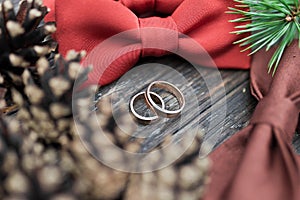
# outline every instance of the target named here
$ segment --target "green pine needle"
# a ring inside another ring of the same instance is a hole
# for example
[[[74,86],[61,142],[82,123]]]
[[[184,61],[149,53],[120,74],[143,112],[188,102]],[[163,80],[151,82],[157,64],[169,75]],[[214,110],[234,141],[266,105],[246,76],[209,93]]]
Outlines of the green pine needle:
[[[235,19],[229,21],[232,22],[250,22],[247,24],[234,27],[238,30],[231,32],[231,33],[239,35],[240,34],[249,34],[245,37],[233,43],[238,44],[243,47],[246,46],[242,51],[252,49],[252,51],[249,55],[256,53],[259,49],[266,48],[267,51],[276,44],[277,48],[269,62],[268,67],[268,71],[274,75],[278,66],[285,49],[290,45],[295,38],[299,38],[299,49],[300,47],[300,11],[299,0],[233,0],[239,4],[235,5],[235,9],[230,7],[228,13],[242,15],[242,17]]]

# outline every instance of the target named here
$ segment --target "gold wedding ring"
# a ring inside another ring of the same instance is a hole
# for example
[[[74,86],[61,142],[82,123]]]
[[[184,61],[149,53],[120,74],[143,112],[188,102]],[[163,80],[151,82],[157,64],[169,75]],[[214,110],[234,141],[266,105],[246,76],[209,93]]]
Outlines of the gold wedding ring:
[[[185,105],[185,100],[183,95],[181,91],[174,85],[168,82],[164,81],[153,81],[148,87],[145,92],[141,92],[135,95],[131,98],[130,105],[130,109],[135,118],[142,123],[144,123],[148,124],[158,119],[160,115],[162,117],[172,118],[178,116],[182,111]],[[172,94],[177,100],[179,105],[179,109],[175,110],[169,110],[165,108],[165,104],[163,98],[159,95],[151,90],[156,89],[154,88],[162,89]],[[145,100],[146,104],[150,110],[154,113],[154,116],[143,116],[137,113],[134,108],[134,105],[137,100],[142,98]]]
[[[183,95],[181,91],[174,85],[168,82],[164,81],[153,81],[148,87],[146,91],[146,98],[147,102],[151,105],[157,114],[164,117],[171,118],[175,117],[181,113],[185,105],[185,100]],[[158,106],[152,98],[151,95],[151,89],[153,89],[154,88],[158,88],[163,89],[169,92],[175,96],[179,104],[179,109],[175,110],[168,110],[164,108]]]
[[[131,112],[138,121],[142,123],[148,124],[152,122],[153,121],[157,120],[159,118],[154,109],[147,103],[146,99],[145,92],[140,92],[131,98],[130,104],[130,108]],[[143,116],[137,113],[134,108],[134,105],[137,100],[140,100],[138,99],[143,99],[146,101],[147,105],[148,108],[153,112],[154,116]],[[165,105],[163,99],[157,94],[153,92],[148,93],[156,104],[160,104],[163,109],[165,108]]]

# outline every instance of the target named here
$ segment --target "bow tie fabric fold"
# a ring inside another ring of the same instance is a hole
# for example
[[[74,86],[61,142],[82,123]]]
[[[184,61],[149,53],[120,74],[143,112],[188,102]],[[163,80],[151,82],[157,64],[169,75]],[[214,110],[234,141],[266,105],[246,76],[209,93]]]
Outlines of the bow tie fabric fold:
[[[213,167],[211,176],[212,181],[204,200],[250,200],[255,199],[278,200],[287,199],[292,200],[296,200],[300,199],[300,156],[296,154],[291,144],[297,125],[300,108],[300,72],[299,68],[300,62],[300,54],[297,41],[295,41],[286,51],[278,69],[273,79],[267,72],[266,68],[268,61],[271,56],[271,52],[267,56],[264,50],[254,55],[251,70],[251,86],[253,95],[260,100],[254,112],[249,125],[239,132],[234,135],[228,140],[209,155],[213,161]]]
[[[227,21],[236,17],[225,13],[228,7],[233,5],[233,1],[217,0],[210,1],[190,0],[123,0],[119,1],[107,0],[98,0],[100,1],[88,0],[83,1],[73,0],[68,1],[60,0],[46,0],[45,4],[51,8],[51,11],[46,19],[48,21],[56,21],[57,29],[55,36],[59,44],[59,52],[65,55],[69,49],[81,50],[85,50],[89,53],[98,45],[114,35],[127,31],[134,30],[142,33],[126,40],[126,44],[123,42],[113,44],[115,49],[128,48],[128,45],[134,45],[139,48],[133,48],[134,50],[123,55],[108,66],[103,65],[95,53],[95,58],[90,59],[94,69],[89,78],[89,83],[99,83],[101,86],[107,84],[117,79],[127,71],[138,61],[140,57],[149,56],[161,56],[167,54],[168,52],[187,51],[197,55],[198,52],[188,45],[183,38],[180,38],[180,33],[187,35],[194,40],[206,50],[219,68],[230,68],[249,69],[250,59],[246,53],[240,53],[241,48],[231,43],[239,39],[239,37],[228,32],[234,31],[234,26],[239,24],[230,23]],[[154,27],[178,32],[178,34],[164,34],[163,31],[154,31],[143,29]],[[137,17],[149,12],[163,14],[164,17],[155,16],[145,17]],[[147,44],[160,43],[161,49],[147,48]],[[106,52],[98,52],[99,55]],[[96,77],[100,74],[104,74],[100,77]]]
[[[170,0],[119,0],[119,2],[128,8],[133,12],[140,15],[148,13],[155,13],[153,12],[165,14],[169,15],[173,13],[175,10],[184,0],[172,0],[170,3]]]

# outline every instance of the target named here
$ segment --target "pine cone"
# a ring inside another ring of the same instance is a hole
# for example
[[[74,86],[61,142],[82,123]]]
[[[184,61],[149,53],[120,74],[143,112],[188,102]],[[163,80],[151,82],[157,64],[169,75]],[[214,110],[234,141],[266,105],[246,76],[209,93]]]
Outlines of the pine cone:
[[[126,190],[125,200],[137,200],[141,199],[146,200],[183,200],[187,199],[192,200],[199,200],[203,196],[205,188],[209,181],[208,176],[209,168],[210,164],[207,158],[199,159],[199,153],[202,141],[203,135],[199,132],[192,144],[182,156],[171,165],[157,171],[140,174],[132,174],[130,177],[128,186]],[[164,151],[162,148],[161,153],[161,158],[157,159],[162,163],[164,158],[172,157],[175,152],[171,151]],[[189,141],[184,138],[182,143],[183,144]]]
[[[6,97],[8,105],[12,104],[11,97],[11,87],[15,88],[19,91],[23,91],[23,86],[20,80],[20,76],[25,69],[35,72],[34,66],[39,58],[48,55],[56,48],[56,44],[53,40],[50,35],[56,31],[55,24],[51,22],[40,25],[42,20],[48,12],[47,7],[43,6],[41,0],[21,1],[19,11],[15,13],[13,5],[10,0],[5,0],[0,6],[0,87],[6,88]]]
[[[87,151],[79,137],[75,133],[75,129],[69,129],[72,140],[67,143],[60,144],[53,142],[45,142],[46,140],[40,137],[39,132],[35,131],[28,132],[25,122],[25,133],[22,126],[19,126],[15,120],[9,123],[10,130],[4,123],[0,123],[0,127],[3,132],[0,136],[0,157],[3,162],[0,163],[0,198],[3,199],[9,198],[54,200],[65,199],[109,200],[118,199],[130,200],[139,199],[163,200],[172,199],[200,199],[207,182],[207,175],[209,163],[207,159],[200,160],[198,157],[199,150],[202,140],[202,135],[198,134],[194,142],[184,154],[172,165],[160,170],[148,173],[140,174],[132,174],[120,172],[110,168],[98,161]],[[92,123],[82,123],[79,119],[76,125],[79,130],[88,133],[95,131],[94,126],[94,122],[89,120],[89,116],[83,116],[83,118]],[[103,106],[109,101],[106,100],[100,104],[101,106],[96,112],[98,119],[106,119],[111,118],[110,110]],[[113,141],[121,139],[115,133],[116,125],[107,120],[103,120],[101,123],[103,127],[110,127],[112,131],[106,130],[107,134],[110,135]],[[178,152],[166,151],[162,148],[159,154],[160,158],[154,159],[162,161],[172,156]],[[106,145],[98,137],[92,137],[93,145]],[[115,152],[106,151],[106,156],[116,158]],[[189,140],[184,137],[181,143],[184,147]],[[126,119],[126,115],[120,116]]]
[[[72,129],[73,123],[72,102],[76,102],[80,99],[89,98],[89,90],[75,91],[79,88],[74,88],[74,83],[86,80],[89,68],[85,68],[77,77],[77,71],[81,68],[79,62],[83,55],[84,57],[84,52],[78,53],[70,51],[66,60],[58,54],[53,68],[49,68],[49,63],[47,59],[43,57],[38,60],[36,68],[38,73],[33,76],[26,68],[21,76],[24,86],[24,92],[20,92],[15,89],[14,88],[12,94],[13,100],[20,108],[17,113],[17,117],[23,124],[24,130],[29,133],[32,131],[38,133],[39,138],[49,143],[53,142],[58,143],[64,143],[73,137],[71,129]],[[73,90],[80,94],[73,97]]]
[[[79,139],[79,137],[75,137],[74,140],[67,145],[62,146],[58,146],[54,144],[47,144],[42,141],[35,132],[28,133],[24,132],[16,120],[10,119],[8,124],[0,118],[0,148],[0,178],[0,199],[30,199],[57,200],[61,199],[100,200],[120,199],[124,192],[127,181],[128,174],[116,171],[105,166],[96,160],[88,153]]]
[[[99,161],[94,158],[86,149],[83,145],[81,141],[77,138],[72,143],[71,150],[72,154],[76,159],[76,165],[77,169],[76,178],[74,185],[74,195],[82,197],[79,199],[96,200],[106,200],[121,199],[125,192],[129,174],[115,170],[106,166]]]
[[[162,144],[152,151],[160,151],[153,157],[149,157],[145,154],[146,165],[153,165],[152,168],[156,169],[163,163],[167,163],[170,158],[174,158],[175,162],[169,166],[156,171],[140,174],[130,174],[128,177],[128,183],[123,190],[122,199],[127,200],[143,199],[148,200],[183,200],[187,199],[196,200],[202,197],[209,180],[208,178],[210,162],[207,158],[199,158],[200,149],[202,142],[203,134],[199,131],[193,141],[191,140],[192,134],[183,134],[181,140],[174,135],[170,135],[164,140],[165,144]],[[137,139],[121,131],[118,126],[121,122],[123,127],[125,123],[127,130],[133,130],[134,126],[131,121],[131,116],[122,111],[127,109],[120,109],[113,117],[111,108],[111,99],[103,96],[97,105],[98,109],[96,113],[99,124],[93,122],[96,121],[89,119],[77,127],[81,132],[81,138],[84,138],[84,142],[91,153],[98,158],[103,159],[107,162],[118,163],[128,166],[132,166],[135,170],[144,167],[143,164],[125,158],[122,153],[102,139],[98,134],[92,132],[99,132],[101,130],[116,146],[125,151],[140,152],[144,140]],[[110,180],[107,180],[107,187],[116,188],[113,177],[110,185]],[[163,147],[167,145],[171,145],[174,141],[177,145],[171,150]],[[190,147],[176,160],[176,159],[186,147]],[[114,121],[114,117],[119,117],[118,124]],[[110,173],[114,174],[111,168]]]
[[[99,127],[111,141],[114,145],[120,148],[130,152],[136,153],[140,151],[141,145],[145,139],[134,137],[131,133],[135,132],[137,127],[132,117],[128,112],[128,109],[120,105],[113,116],[112,104],[113,100],[111,96],[106,96],[97,101],[96,108],[98,109],[97,116],[99,123],[100,121]],[[91,138],[90,142],[93,143],[93,139]],[[97,130],[97,127],[94,128]]]

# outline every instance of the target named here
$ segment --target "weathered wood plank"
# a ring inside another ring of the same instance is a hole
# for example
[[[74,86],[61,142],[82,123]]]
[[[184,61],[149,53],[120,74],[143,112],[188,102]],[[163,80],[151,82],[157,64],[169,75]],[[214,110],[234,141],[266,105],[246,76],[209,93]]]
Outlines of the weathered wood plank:
[[[100,96],[118,93],[113,104],[114,109],[120,106],[124,107],[128,106],[131,97],[138,92],[144,90],[149,83],[155,80],[166,80],[178,86],[183,92],[187,101],[186,107],[181,118],[165,120],[146,126],[140,124],[135,136],[144,135],[148,136],[143,143],[141,151],[148,151],[157,146],[167,134],[176,134],[180,135],[190,131],[193,128],[197,127],[204,131],[207,136],[216,138],[214,149],[232,135],[246,126],[257,103],[250,93],[249,82],[249,72],[240,70],[220,70],[221,75],[226,93],[226,96],[222,95],[222,85],[216,85],[211,94],[209,93],[202,76],[208,77],[208,79],[213,79],[217,77],[218,71],[208,68],[201,68],[201,75],[185,61],[175,56],[168,56],[161,58],[151,58],[143,59],[133,71],[136,70],[131,77],[127,75],[116,83],[100,88]],[[219,117],[211,114],[211,103],[210,96],[212,93],[216,98],[216,104],[220,104],[225,103],[227,110],[226,116],[222,125],[221,123],[209,128],[209,123]],[[168,69],[156,67],[154,63],[160,63],[171,67],[184,77],[186,83],[178,84],[179,78]],[[295,148],[300,152],[300,137],[296,137],[297,140],[294,141]],[[152,67],[153,70],[142,69],[138,66],[147,63],[150,65],[143,67]],[[197,99],[197,102],[188,100],[192,98]],[[177,102],[171,101],[171,105]],[[137,107],[138,110],[142,108]]]
[[[156,59],[144,59],[147,60],[139,64],[155,62],[167,65],[173,67],[186,78],[186,85],[183,84],[178,84],[178,80],[172,75],[168,75],[168,70],[161,68],[159,72],[148,70],[143,71],[139,69],[140,82],[137,80],[131,80],[131,82],[122,81],[118,83],[126,92],[122,94],[123,103],[128,104],[132,96],[138,92],[145,89],[147,84],[155,80],[166,80],[175,84],[182,90],[187,100],[186,108],[184,109],[183,114],[180,119],[176,119],[160,122],[153,125],[148,125],[144,129],[142,125],[141,128],[138,132],[148,135],[148,137],[143,144],[142,151],[146,151],[158,145],[166,134],[181,134],[188,131],[192,128],[199,127],[206,132],[207,135],[213,135],[217,130],[222,128],[224,129],[222,135],[231,135],[233,132],[234,124],[232,120],[230,121],[226,118],[226,127],[220,127],[218,126],[208,129],[209,122],[216,116],[210,116],[211,111],[209,110],[211,106],[209,93],[204,81],[200,74],[195,72],[191,66],[186,62],[174,56],[168,56],[168,57]],[[246,81],[249,75],[243,72],[233,74],[228,71],[223,71],[221,73],[224,80],[227,96],[239,85]],[[202,75],[213,79],[217,71],[207,68],[201,68]],[[112,85],[100,89],[102,94],[112,93]],[[223,102],[225,98],[222,96],[218,96],[219,89],[217,89],[212,92],[217,95],[217,101]],[[188,102],[188,100],[194,97],[197,101]],[[120,105],[121,100],[117,100],[114,105]],[[176,126],[179,122],[178,120],[181,120],[181,127]],[[226,138],[221,136],[220,142]],[[187,85],[193,89],[188,90]],[[235,95],[229,95],[233,98]],[[246,121],[249,119],[245,119],[242,121]],[[237,117],[239,118],[243,119],[243,117]],[[162,126],[164,128],[160,130]],[[140,133],[136,133],[138,136]]]

